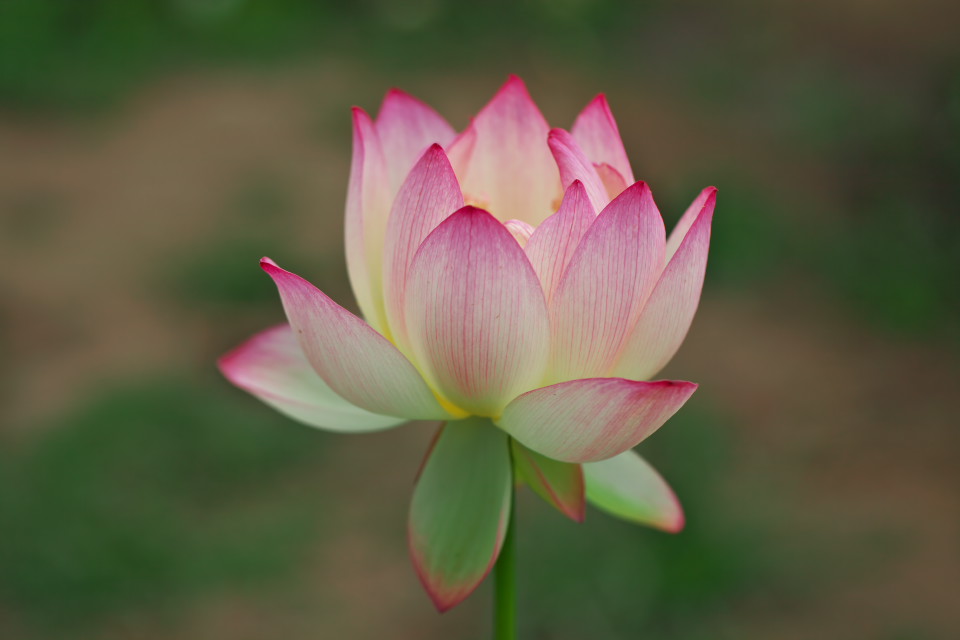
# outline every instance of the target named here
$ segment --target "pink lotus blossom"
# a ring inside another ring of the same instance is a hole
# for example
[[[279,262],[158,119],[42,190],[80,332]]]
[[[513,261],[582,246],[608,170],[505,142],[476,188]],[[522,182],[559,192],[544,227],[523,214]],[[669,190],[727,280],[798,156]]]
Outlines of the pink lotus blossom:
[[[697,388],[692,382],[652,379],[680,347],[697,307],[704,276],[716,190],[704,189],[668,236],[648,185],[636,182],[607,101],[601,94],[586,106],[569,131],[550,128],[519,78],[513,76],[460,134],[430,107],[396,89],[387,94],[376,121],[359,108],[353,110],[354,150],[346,209],[346,253],[350,280],[364,319],[346,310],[308,282],[264,257],[260,264],[277,284],[289,324],[267,329],[222,358],[220,367],[230,381],[300,422],[334,431],[354,433],[388,428],[412,420],[445,420],[420,474],[409,515],[410,552],[423,583],[441,611],[459,602],[477,586],[496,560],[508,523],[514,482],[522,480],[567,516],[581,521],[586,500],[615,515],[672,532],[683,528],[683,513],[673,493],[656,472],[632,450],[676,412]]]

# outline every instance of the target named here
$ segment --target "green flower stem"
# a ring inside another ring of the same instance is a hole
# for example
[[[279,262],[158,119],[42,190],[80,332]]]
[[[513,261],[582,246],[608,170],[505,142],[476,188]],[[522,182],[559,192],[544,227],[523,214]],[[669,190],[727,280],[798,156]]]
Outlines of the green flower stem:
[[[514,486],[511,490],[511,505],[509,521],[502,548],[494,569],[494,640],[517,640],[516,553],[515,531],[516,525],[516,491]]]

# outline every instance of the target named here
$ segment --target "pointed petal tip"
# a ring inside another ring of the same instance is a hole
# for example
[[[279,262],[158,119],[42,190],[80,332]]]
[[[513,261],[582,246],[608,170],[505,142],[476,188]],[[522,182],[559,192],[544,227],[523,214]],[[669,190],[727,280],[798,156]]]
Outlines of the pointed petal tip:
[[[265,256],[260,259],[259,264],[264,270],[269,272],[271,268],[279,268],[276,262],[270,258]]]

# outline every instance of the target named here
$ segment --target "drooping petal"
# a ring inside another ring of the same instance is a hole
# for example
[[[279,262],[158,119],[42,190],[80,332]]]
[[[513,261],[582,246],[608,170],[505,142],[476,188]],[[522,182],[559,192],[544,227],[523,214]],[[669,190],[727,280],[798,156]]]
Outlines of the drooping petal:
[[[550,310],[552,344],[549,378],[551,382],[608,375],[620,351],[663,267],[665,236],[663,223],[648,187],[640,181],[627,189],[601,212],[581,240],[551,301]]]
[[[513,483],[508,443],[505,435],[485,420],[470,419],[446,424],[431,450],[417,482],[409,514],[408,535],[410,554],[421,581],[438,609],[444,611],[458,604],[472,592],[490,571],[498,557],[509,523]]]
[[[455,130],[430,106],[398,89],[391,89],[385,97],[376,120],[376,129],[382,144],[391,190],[394,194],[406,178],[410,170],[431,144],[438,144],[444,146],[450,143],[456,135]]]
[[[577,522],[582,522],[585,514],[585,500],[584,477],[581,465],[554,460],[546,457],[511,439],[511,446],[514,468],[519,478],[523,479],[538,495],[566,516]]]
[[[390,193],[386,166],[380,140],[368,115],[361,108],[353,108],[353,153],[346,204],[345,223],[345,248],[349,279],[362,314],[375,329],[383,333],[386,328],[386,319],[382,296],[382,282],[381,255],[390,207]]]
[[[687,226],[669,263],[660,277],[627,341],[612,375],[633,379],[651,379],[666,365],[680,347],[689,329],[698,306],[705,274],[712,222],[716,199],[716,189],[710,188],[705,190],[695,202],[700,208],[691,225]],[[674,233],[683,230],[679,224]]]
[[[600,94],[584,108],[577,118],[571,130],[572,134],[591,161],[597,164],[608,164],[629,184],[634,183],[634,177],[617,125],[605,96]]]
[[[362,432],[378,430],[405,423],[408,419],[371,413],[351,404],[335,393],[314,370],[306,358],[290,326],[285,324],[265,330],[254,336],[219,359],[219,368],[228,380],[289,417],[311,426],[339,432]]]
[[[407,275],[414,256],[421,243],[438,224],[451,214],[463,206],[463,198],[456,177],[443,149],[435,143],[427,150],[409,173],[394,200],[388,223],[384,252],[383,280],[386,284],[384,292],[386,308],[391,333],[402,347],[407,344],[403,302],[406,289]]]
[[[500,427],[527,447],[548,457],[567,462],[589,462],[607,459],[633,447],[655,431],[681,407],[695,390],[697,384],[681,381],[640,382],[618,378],[592,378],[565,382],[534,390],[520,396],[509,404],[498,421]]]
[[[554,129],[549,132],[548,144],[557,164],[560,173],[562,186],[566,189],[576,180],[582,181],[595,211],[601,211],[610,201],[606,188],[594,165],[581,149],[574,138],[567,132],[561,129]]]
[[[546,298],[549,303],[582,237],[596,217],[596,213],[590,202],[583,184],[579,181],[574,181],[567,189],[558,211],[548,218],[535,229],[525,248],[527,255],[539,278]]]
[[[261,266],[273,279],[278,288],[287,317],[309,362],[324,381],[338,394],[350,402],[371,412],[413,419],[447,419],[452,415],[443,408],[415,368],[389,341],[360,319],[338,305],[313,285],[293,273],[284,270],[268,259],[262,259]]]
[[[655,469],[634,451],[630,450],[603,461],[587,463],[582,466],[585,477],[587,500],[596,507],[614,516],[633,522],[654,527],[675,534],[684,528],[685,520],[682,508],[674,492]]]
[[[547,356],[549,330],[545,303],[537,277],[522,249],[505,228],[486,211],[469,206],[461,209],[441,223],[425,240],[418,251],[409,272],[406,294],[406,324],[413,353],[433,385],[456,405],[476,415],[496,416],[504,405],[519,394],[536,386],[541,379]]]
[[[547,145],[549,126],[529,94],[522,80],[513,75],[473,120],[467,130],[449,149],[449,154],[462,186],[467,202],[488,209],[500,220],[516,219],[523,220],[535,226],[552,213],[552,203],[561,192],[558,170]]]

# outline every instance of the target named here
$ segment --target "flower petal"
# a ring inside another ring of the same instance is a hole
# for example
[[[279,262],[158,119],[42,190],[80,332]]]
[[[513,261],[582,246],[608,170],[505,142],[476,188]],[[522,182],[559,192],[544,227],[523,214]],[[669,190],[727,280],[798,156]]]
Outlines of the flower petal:
[[[450,148],[449,154],[461,183],[467,202],[485,207],[500,220],[519,219],[535,226],[552,213],[552,203],[561,191],[557,168],[547,145],[549,126],[529,94],[522,80],[512,75],[504,86],[473,120],[467,130]]]
[[[421,243],[437,225],[454,212],[463,206],[463,198],[456,177],[444,151],[437,143],[427,150],[409,173],[394,200],[388,223],[384,252],[383,280],[386,284],[384,298],[391,333],[402,349],[407,346],[406,329],[404,315],[404,299],[408,272],[414,256]]]
[[[382,144],[391,190],[394,194],[406,178],[410,170],[428,147],[433,144],[448,145],[454,138],[457,132],[432,107],[398,89],[391,89],[385,97],[376,120],[376,129]]]
[[[381,255],[390,207],[390,194],[383,151],[372,121],[361,108],[353,108],[353,153],[346,204],[345,223],[345,248],[349,279],[362,314],[373,327],[382,333],[386,331],[386,319],[382,296]]]
[[[697,388],[697,384],[681,381],[640,382],[618,378],[592,378],[565,382],[531,391],[518,397],[507,406],[497,423],[502,429],[526,446],[548,457],[567,462],[587,462],[607,459],[633,447],[655,431],[681,407]]]
[[[513,482],[507,437],[486,420],[469,419],[447,424],[433,446],[417,482],[409,514],[408,537],[410,554],[421,581],[439,610],[445,611],[459,603],[471,593],[491,570],[500,551],[509,524]]]
[[[504,222],[503,225],[511,234],[521,247],[525,247],[535,229],[529,224],[521,220],[512,219]]]
[[[611,167],[629,184],[634,183],[634,177],[617,125],[605,96],[600,94],[584,108],[577,118],[571,130],[572,134],[591,161],[597,164],[605,163]]]
[[[350,402],[371,412],[399,416],[410,419],[445,419],[452,416],[442,407],[412,364],[385,338],[360,319],[338,305],[312,284],[265,258],[260,265],[273,279],[278,288],[287,317],[309,362],[324,381],[338,394]]]
[[[596,507],[612,515],[635,523],[647,525],[675,534],[684,528],[685,520],[682,508],[674,492],[655,469],[634,451],[630,450],[603,461],[587,463],[582,466],[585,477],[587,499]]]
[[[567,132],[561,129],[554,129],[549,132],[548,144],[558,166],[564,190],[576,180],[580,180],[585,187],[595,211],[600,211],[611,201],[606,188],[593,164],[586,156],[572,136]]]
[[[651,379],[666,365],[680,347],[689,329],[698,306],[705,274],[713,214],[716,200],[716,188],[705,189],[695,202],[701,206],[691,224],[681,227],[688,215],[684,215],[674,232],[685,231],[678,242],[678,246],[645,305],[614,369],[613,375],[633,379]],[[671,235],[671,242],[677,238]]]
[[[627,188],[628,184],[618,171],[610,165],[606,163],[594,164],[594,166],[603,184],[609,198],[611,199],[615,198]]]
[[[538,495],[566,516],[577,522],[583,522],[585,513],[585,501],[584,478],[581,465],[554,460],[544,456],[524,446],[511,438],[511,448],[514,468],[518,477],[523,479]]]
[[[527,255],[539,278],[546,298],[549,303],[582,237],[596,217],[596,213],[590,202],[583,184],[577,179],[567,189],[558,211],[549,217],[535,229],[525,248]]]
[[[245,390],[289,417],[311,426],[339,432],[362,432],[378,430],[405,423],[408,419],[371,413],[351,404],[335,393],[316,373],[306,358],[290,326],[285,324],[264,330],[219,359],[218,364],[225,377],[236,386]]]
[[[547,356],[549,330],[545,303],[537,277],[522,249],[503,225],[485,211],[469,206],[461,209],[441,223],[425,240],[418,251],[409,272],[406,294],[406,320],[412,351],[433,385],[456,405],[476,415],[496,416],[504,405],[519,394],[536,386],[541,379]]]
[[[608,375],[620,351],[663,267],[665,237],[664,226],[649,189],[644,183],[638,182],[625,191],[602,211],[584,235],[551,301],[550,308],[552,348],[549,376],[551,382]]]

